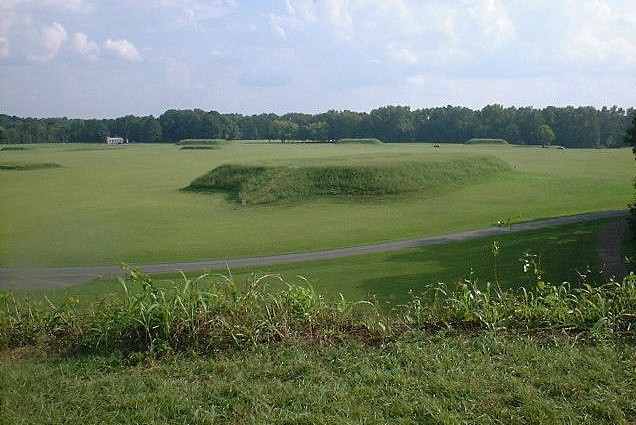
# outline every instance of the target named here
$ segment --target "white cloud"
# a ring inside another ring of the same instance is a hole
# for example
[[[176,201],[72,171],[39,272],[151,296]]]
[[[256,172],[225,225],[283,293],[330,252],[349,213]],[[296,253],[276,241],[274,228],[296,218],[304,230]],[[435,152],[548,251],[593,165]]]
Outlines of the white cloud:
[[[141,56],[136,47],[132,43],[125,39],[115,40],[109,39],[103,43],[103,47],[107,50],[112,52],[123,59],[129,61],[141,61]]]
[[[216,19],[226,16],[235,10],[237,2],[234,0],[213,0],[209,1],[195,0],[162,0],[161,3],[162,8],[166,6],[179,9],[181,16],[176,21],[177,26],[191,26],[198,27],[205,21]]]
[[[618,63],[636,65],[636,9],[621,10],[616,4],[603,0],[593,0],[583,3],[570,1],[565,9],[565,29],[560,46],[560,52],[565,60],[577,64],[586,64],[599,63],[614,66]]]
[[[185,63],[177,61],[175,58],[165,58],[166,66],[166,79],[169,86],[180,88],[188,88],[191,84],[192,77],[191,72],[189,66]]]
[[[97,44],[93,42],[89,41],[87,35],[78,32],[73,35],[72,41],[76,51],[87,58],[94,61],[98,59],[98,55],[100,50]]]
[[[29,55],[29,58],[36,61],[50,61],[56,57],[61,46],[68,38],[68,34],[62,25],[58,23],[53,23],[53,24],[42,29],[41,33],[44,50],[44,53],[37,55]]]
[[[480,40],[482,45],[485,45],[486,49],[491,49],[499,47],[509,41],[515,32],[514,25],[503,6],[496,0],[482,0],[477,2],[473,1],[469,2],[470,6],[466,9],[468,14],[469,19],[473,20],[476,25]]]
[[[391,59],[396,62],[400,62],[411,65],[415,64],[419,62],[419,58],[417,54],[412,47],[408,46],[397,46],[391,43],[387,44],[387,50]]]
[[[324,4],[325,4],[326,15],[329,23],[335,28],[339,35],[345,38],[350,38],[352,30],[353,19],[346,6],[346,2],[339,0],[325,0]]]
[[[6,36],[0,35],[0,58],[9,56],[9,44],[8,39]]]

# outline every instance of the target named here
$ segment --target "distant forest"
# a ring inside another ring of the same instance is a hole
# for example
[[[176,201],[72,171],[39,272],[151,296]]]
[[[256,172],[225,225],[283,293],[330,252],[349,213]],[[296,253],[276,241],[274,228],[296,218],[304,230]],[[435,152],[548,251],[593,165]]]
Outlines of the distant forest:
[[[224,114],[214,111],[170,109],[160,116],[127,116],[111,119],[23,118],[0,114],[0,144],[89,142],[103,143],[106,137],[123,137],[131,143],[146,142],[176,142],[182,139],[217,139],[240,140],[271,139],[321,142],[346,138],[376,138],[386,142],[421,142],[451,143],[464,142],[472,138],[500,138],[514,144],[545,144],[546,129],[551,130],[547,142],[570,148],[625,147],[623,139],[635,110],[616,107],[597,109],[593,107],[547,107],[543,109],[528,107],[505,107],[496,104],[486,106],[480,110],[451,106],[412,110],[407,106],[385,106],[368,112],[340,111],[333,110],[315,115],[302,113],[245,115],[237,114]]]

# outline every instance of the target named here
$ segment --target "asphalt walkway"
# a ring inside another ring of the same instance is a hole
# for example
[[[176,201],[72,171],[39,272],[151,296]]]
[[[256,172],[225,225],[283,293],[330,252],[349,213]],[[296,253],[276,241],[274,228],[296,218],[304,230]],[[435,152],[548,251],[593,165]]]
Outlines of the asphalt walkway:
[[[625,216],[628,210],[610,210],[520,223],[509,226],[494,227],[478,230],[376,244],[327,250],[258,257],[191,262],[160,264],[134,265],[147,273],[163,273],[167,272],[209,270],[271,265],[276,264],[337,258],[443,244],[494,235],[525,231],[593,220]],[[0,290],[56,288],[70,286],[91,281],[98,278],[120,275],[122,271],[120,266],[79,267],[15,268],[0,268]]]

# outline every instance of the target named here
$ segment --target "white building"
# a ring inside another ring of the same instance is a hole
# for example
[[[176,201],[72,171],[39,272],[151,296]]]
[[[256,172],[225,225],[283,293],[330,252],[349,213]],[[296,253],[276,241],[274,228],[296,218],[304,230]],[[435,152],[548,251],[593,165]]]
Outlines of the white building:
[[[127,142],[122,138],[120,137],[106,137],[106,143],[109,144],[122,144]]]

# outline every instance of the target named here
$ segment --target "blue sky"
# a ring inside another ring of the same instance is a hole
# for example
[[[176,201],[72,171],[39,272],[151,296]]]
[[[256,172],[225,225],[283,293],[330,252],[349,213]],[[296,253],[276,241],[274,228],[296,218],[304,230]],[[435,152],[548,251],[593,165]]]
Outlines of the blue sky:
[[[0,0],[0,112],[20,116],[49,117],[116,117],[129,114],[158,116],[167,109],[197,108],[246,114],[299,112],[318,113],[331,109],[365,111],[385,105],[407,105],[416,108],[455,105],[479,108],[492,103],[514,106],[616,105],[625,107],[636,106],[636,8],[632,0],[291,0],[283,1],[229,0],[100,0]]]

